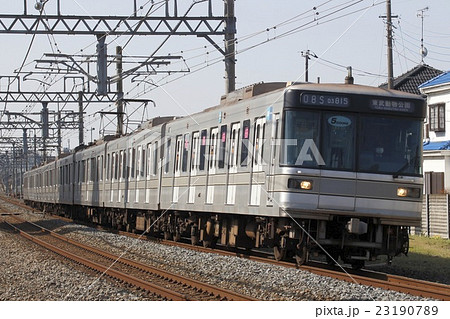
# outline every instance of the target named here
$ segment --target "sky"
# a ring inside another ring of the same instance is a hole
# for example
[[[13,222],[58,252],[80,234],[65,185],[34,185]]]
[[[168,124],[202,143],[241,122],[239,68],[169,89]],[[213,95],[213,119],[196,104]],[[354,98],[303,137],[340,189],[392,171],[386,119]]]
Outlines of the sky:
[[[301,53],[309,50],[312,55],[309,61],[309,82],[343,82],[347,72],[346,66],[352,66],[355,83],[376,86],[386,82],[387,69],[386,46],[386,21],[379,17],[386,14],[385,0],[237,0],[234,5],[237,22],[236,88],[243,87],[257,82],[290,81],[305,81],[305,59]],[[167,115],[185,116],[218,104],[225,91],[223,56],[204,39],[193,36],[172,36],[166,42],[163,36],[108,36],[106,41],[108,46],[108,54],[114,54],[116,45],[124,47],[124,70],[129,69],[156,51],[157,55],[183,57],[172,60],[169,66],[158,69],[163,72],[152,76],[129,77],[124,81],[125,96],[129,98],[150,99],[156,102],[145,107],[140,103],[132,103],[126,106],[127,118],[134,122]],[[423,62],[435,68],[445,71],[450,70],[450,29],[449,25],[450,7],[447,0],[392,0],[392,8],[394,32],[394,76],[398,76],[421,63],[420,45],[422,22],[417,13],[424,9],[424,44],[428,52]],[[43,58],[45,53],[61,53],[71,55],[91,55],[96,53],[96,38],[92,35],[38,35],[34,37],[27,35],[0,34],[3,45],[0,51],[0,75],[14,75],[19,69],[23,72],[37,72],[35,60]],[[131,16],[134,10],[134,0],[60,0],[60,11],[62,15],[107,16]],[[95,140],[102,128],[107,135],[115,131],[115,120],[111,117],[102,119],[97,111],[114,111],[116,106],[105,104],[90,104],[85,111],[85,140],[90,141],[90,133]],[[20,83],[23,91],[62,91],[63,76],[44,77],[36,75]],[[3,14],[23,15],[26,2],[28,14],[40,14],[34,7],[36,0],[14,1],[0,0]],[[151,9],[153,16],[164,16],[164,8],[160,6],[161,0],[136,0],[138,10],[137,15],[144,15]],[[178,0],[178,13],[182,14],[196,1],[189,15],[195,16],[207,14],[207,1]],[[1,106],[1,110],[28,112],[40,112],[41,105],[8,104]],[[73,148],[78,144],[78,131],[68,131],[63,134],[63,146]],[[57,14],[57,0],[50,0],[45,4],[43,16]],[[223,0],[212,0],[214,16],[223,15]],[[108,77],[116,74],[115,65],[108,67]],[[214,41],[221,46],[224,39],[220,36],[213,36]],[[76,110],[77,105],[62,105],[66,110]],[[0,82],[1,91],[7,90],[4,77]],[[91,64],[90,73],[95,76],[95,65]],[[50,103],[48,108],[56,110],[56,103]],[[173,0],[170,0],[170,14],[173,14]],[[14,136],[21,136],[21,131]]]

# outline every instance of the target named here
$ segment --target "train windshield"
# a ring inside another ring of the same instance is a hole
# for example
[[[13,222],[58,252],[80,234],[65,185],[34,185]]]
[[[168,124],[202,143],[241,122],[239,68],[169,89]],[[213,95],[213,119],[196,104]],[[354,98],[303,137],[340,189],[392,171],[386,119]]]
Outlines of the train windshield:
[[[421,127],[421,121],[412,119],[384,117],[373,117],[365,116],[361,118],[361,132],[359,137],[360,145],[358,165],[360,171],[379,173],[391,173],[394,175],[400,174],[413,175],[421,174],[421,154],[422,150]]]
[[[417,175],[421,173],[421,121],[413,119],[367,116],[358,116],[352,113],[307,111],[303,110],[286,110],[285,116],[283,148],[281,163],[285,165],[305,167],[355,171],[374,173]]]

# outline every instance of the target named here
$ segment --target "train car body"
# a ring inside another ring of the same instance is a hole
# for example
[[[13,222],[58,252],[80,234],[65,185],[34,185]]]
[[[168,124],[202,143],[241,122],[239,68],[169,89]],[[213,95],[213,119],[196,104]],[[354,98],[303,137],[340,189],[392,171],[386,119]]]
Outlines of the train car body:
[[[425,103],[422,97],[395,91],[349,84],[297,84],[286,87],[286,83],[261,83],[224,96],[220,105],[183,118],[159,118],[132,134],[81,150],[68,157],[27,172],[24,181],[24,198],[36,205],[58,207],[75,204],[78,208],[66,210],[69,214],[125,229],[163,234],[165,238],[190,237],[193,244],[202,241],[205,246],[218,244],[248,248],[273,247],[276,259],[295,257],[301,264],[311,255],[325,252],[330,261],[339,257],[357,267],[380,255],[394,256],[409,249],[407,227],[420,224],[422,201],[422,123],[425,113]],[[50,187],[58,188],[56,198],[42,196]],[[56,175],[43,184],[35,183],[43,174]]]

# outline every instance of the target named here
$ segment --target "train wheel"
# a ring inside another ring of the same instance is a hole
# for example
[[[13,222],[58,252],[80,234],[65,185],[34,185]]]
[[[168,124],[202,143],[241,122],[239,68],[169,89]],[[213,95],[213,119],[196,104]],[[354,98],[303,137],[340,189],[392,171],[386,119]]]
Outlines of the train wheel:
[[[286,249],[285,248],[281,248],[278,246],[274,246],[273,249],[275,260],[279,261],[285,258],[286,253]]]
[[[358,270],[364,267],[365,263],[363,260],[355,260],[357,261],[352,261],[351,265],[352,269],[357,270]]]
[[[297,247],[295,255],[296,262],[298,266],[300,266],[306,263],[308,259],[308,253],[306,245],[303,243],[301,243],[297,245]]]
[[[339,257],[340,252],[334,249],[330,249],[326,252],[329,254],[326,254],[326,260],[328,265],[333,266],[337,264],[337,261]]]
[[[171,240],[172,238],[171,233],[167,231],[165,231],[164,234],[164,240]]]
[[[176,232],[173,237],[173,240],[176,242],[180,241],[181,237],[181,234],[178,232]]]
[[[191,235],[191,244],[195,246],[196,245],[198,244],[199,240],[198,236],[194,235]]]
[[[210,248],[212,244],[213,243],[209,240],[203,240],[203,246],[206,248]]]

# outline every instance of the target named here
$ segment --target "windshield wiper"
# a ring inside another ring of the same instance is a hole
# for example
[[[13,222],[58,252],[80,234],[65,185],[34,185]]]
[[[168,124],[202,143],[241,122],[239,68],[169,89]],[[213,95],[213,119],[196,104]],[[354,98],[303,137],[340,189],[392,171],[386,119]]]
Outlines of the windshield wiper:
[[[409,168],[410,163],[407,161],[402,167],[393,174],[393,178],[398,178],[400,173],[404,171],[408,166]]]

